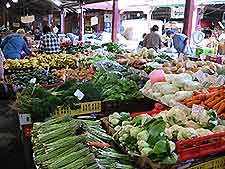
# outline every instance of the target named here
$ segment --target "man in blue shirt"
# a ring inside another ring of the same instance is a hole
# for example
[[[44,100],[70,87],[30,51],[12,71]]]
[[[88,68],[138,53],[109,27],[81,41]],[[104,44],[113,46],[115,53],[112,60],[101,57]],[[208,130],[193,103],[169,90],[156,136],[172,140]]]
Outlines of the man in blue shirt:
[[[30,49],[29,49],[27,44],[25,40],[24,39],[25,33],[24,29],[19,29],[18,28],[17,33],[7,36],[2,42],[0,46],[6,59],[21,59],[21,54],[23,50],[27,56],[30,56],[32,53]]]
[[[180,33],[176,33],[176,32],[172,30],[168,30],[166,33],[168,37],[169,37],[173,39],[173,45],[175,49],[176,49],[179,54],[180,54],[183,53],[181,54],[191,55],[191,51],[189,50],[188,41],[188,37],[184,34]]]

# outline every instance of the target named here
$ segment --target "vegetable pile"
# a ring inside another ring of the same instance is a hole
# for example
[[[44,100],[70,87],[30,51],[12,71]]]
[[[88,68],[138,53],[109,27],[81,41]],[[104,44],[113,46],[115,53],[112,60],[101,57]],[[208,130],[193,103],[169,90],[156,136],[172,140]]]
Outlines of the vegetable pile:
[[[9,79],[10,83],[13,83],[15,85],[26,86],[30,84],[31,79],[37,79],[34,81],[36,81],[35,83],[43,84],[47,84],[49,85],[54,84],[60,82],[60,80],[55,76],[49,72],[45,70],[41,69],[36,69],[31,71],[27,71],[13,72],[14,73],[10,74]]]
[[[194,90],[197,90],[203,88],[203,87],[199,82],[195,81],[192,80],[192,76],[188,74],[184,73],[182,74],[167,74],[166,77],[166,82],[159,82],[152,84],[151,80],[149,80],[146,84],[141,90],[143,94],[147,97],[157,100],[171,107],[177,105],[179,101],[181,101],[188,97],[192,96]]]
[[[80,169],[84,168],[88,169],[109,168],[126,168],[133,169],[134,167],[128,161],[128,156],[120,153],[111,147],[110,143],[113,139],[104,132],[98,121],[76,120],[70,118],[67,117],[63,118],[53,119],[43,123],[34,123],[32,134],[32,138],[34,154],[35,158],[34,158],[36,165],[43,169],[59,169],[57,168],[68,169],[73,168]]]
[[[218,87],[210,87],[206,90],[195,92],[194,93],[192,97],[187,98],[181,102],[183,104],[190,108],[192,108],[192,107],[194,104],[199,105],[208,110],[211,109],[212,109],[216,110],[217,114],[221,119],[225,119],[225,86],[222,86]]]

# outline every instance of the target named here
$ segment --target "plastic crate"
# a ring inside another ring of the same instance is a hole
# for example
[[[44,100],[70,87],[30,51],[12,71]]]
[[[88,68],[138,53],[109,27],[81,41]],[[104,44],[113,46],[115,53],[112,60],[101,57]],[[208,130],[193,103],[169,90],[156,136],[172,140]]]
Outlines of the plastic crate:
[[[225,167],[225,157],[221,157],[214,160],[211,160],[207,162],[191,167],[190,169],[224,169]]]
[[[89,102],[77,104],[74,106],[78,109],[73,109],[69,107],[61,107],[63,106],[58,107],[56,111],[51,115],[56,116],[72,115],[71,116],[81,115],[95,113],[101,112],[102,108],[101,107],[101,101],[97,101],[93,102]]]
[[[182,141],[178,141],[176,144],[177,152],[179,156],[179,160],[182,161],[199,158],[206,156],[207,156],[210,154],[214,154],[219,153],[225,151],[225,132],[222,133],[214,134],[206,136],[193,139],[189,140]]]

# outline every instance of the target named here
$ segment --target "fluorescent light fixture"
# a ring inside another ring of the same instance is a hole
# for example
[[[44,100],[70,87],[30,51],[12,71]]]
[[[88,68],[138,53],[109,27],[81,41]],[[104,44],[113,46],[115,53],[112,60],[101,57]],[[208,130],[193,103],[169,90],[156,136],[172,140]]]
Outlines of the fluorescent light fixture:
[[[61,6],[62,4],[63,3],[59,0],[50,0],[57,6]]]
[[[12,0],[13,3],[18,3],[18,0]]]
[[[9,2],[6,3],[6,8],[10,8],[11,6]]]

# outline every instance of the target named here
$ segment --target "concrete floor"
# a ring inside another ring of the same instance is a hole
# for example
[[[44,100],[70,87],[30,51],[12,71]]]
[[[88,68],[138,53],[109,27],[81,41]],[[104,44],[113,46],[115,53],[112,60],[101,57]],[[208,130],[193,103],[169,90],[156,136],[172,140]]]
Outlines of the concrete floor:
[[[23,144],[21,143],[18,118],[17,119],[17,114],[10,109],[9,105],[9,101],[5,100],[0,100],[0,161],[1,166],[0,168],[9,169],[26,169],[25,163],[24,152]]]

